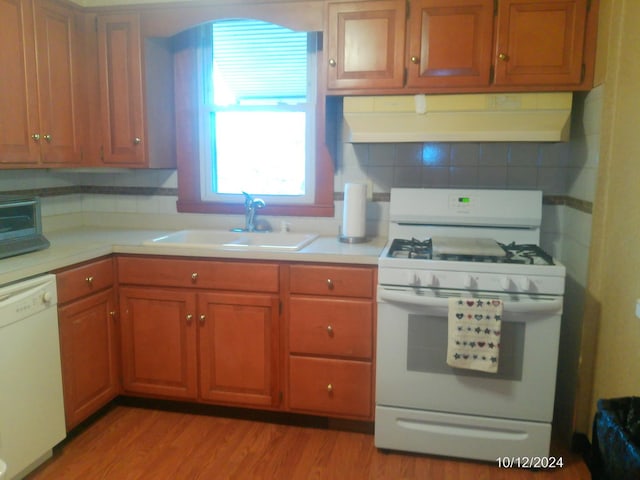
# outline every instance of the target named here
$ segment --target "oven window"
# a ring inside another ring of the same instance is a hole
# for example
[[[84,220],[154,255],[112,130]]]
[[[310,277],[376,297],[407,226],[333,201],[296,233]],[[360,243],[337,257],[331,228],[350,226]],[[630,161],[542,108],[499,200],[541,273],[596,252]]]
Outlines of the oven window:
[[[461,376],[483,377],[518,381],[522,380],[522,368],[524,351],[525,323],[515,322],[501,322],[501,340],[498,373],[490,373],[452,367],[446,364],[448,336],[448,328],[447,321],[441,317],[434,317],[414,314],[410,314],[408,318],[408,337],[407,370],[426,373],[451,374]]]

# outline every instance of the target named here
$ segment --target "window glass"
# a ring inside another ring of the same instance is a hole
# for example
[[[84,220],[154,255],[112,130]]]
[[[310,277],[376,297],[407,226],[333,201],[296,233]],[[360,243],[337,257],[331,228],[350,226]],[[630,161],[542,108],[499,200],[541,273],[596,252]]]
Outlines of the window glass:
[[[236,202],[243,191],[263,197],[269,203],[310,203],[314,202],[315,100],[315,58],[313,34],[293,31],[274,24],[253,20],[223,20],[212,23],[205,37],[211,48],[204,48],[205,56],[203,62],[202,109],[201,199],[220,202]]]

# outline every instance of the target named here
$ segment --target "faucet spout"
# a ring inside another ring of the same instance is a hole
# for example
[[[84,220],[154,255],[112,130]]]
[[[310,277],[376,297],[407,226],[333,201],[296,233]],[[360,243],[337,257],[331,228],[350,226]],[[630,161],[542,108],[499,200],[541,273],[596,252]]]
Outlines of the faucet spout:
[[[243,191],[242,193],[245,197],[245,231],[252,232],[256,231],[256,218],[257,210],[264,208],[266,205],[263,200],[258,198],[254,198],[250,195]]]

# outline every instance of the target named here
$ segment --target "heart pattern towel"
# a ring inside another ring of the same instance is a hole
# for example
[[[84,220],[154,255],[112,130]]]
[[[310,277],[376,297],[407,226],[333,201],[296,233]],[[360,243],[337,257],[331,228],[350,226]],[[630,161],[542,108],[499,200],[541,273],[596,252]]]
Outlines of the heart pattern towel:
[[[499,355],[502,311],[503,305],[502,300],[450,297],[448,307],[448,335],[447,364],[453,367],[470,369],[493,373],[497,373]]]

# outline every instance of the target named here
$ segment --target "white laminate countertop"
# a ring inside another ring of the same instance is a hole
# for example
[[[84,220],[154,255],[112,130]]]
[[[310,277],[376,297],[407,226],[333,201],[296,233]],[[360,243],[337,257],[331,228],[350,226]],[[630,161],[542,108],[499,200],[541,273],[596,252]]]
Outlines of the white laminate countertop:
[[[47,249],[0,260],[0,285],[58,269],[113,253],[221,258],[247,259],[376,265],[380,254],[386,242],[386,238],[374,238],[364,244],[347,244],[339,242],[337,237],[320,237],[301,250],[295,252],[247,251],[160,246],[142,244],[146,241],[171,232],[156,230],[140,230],[86,227],[50,232],[45,235],[51,245]]]

